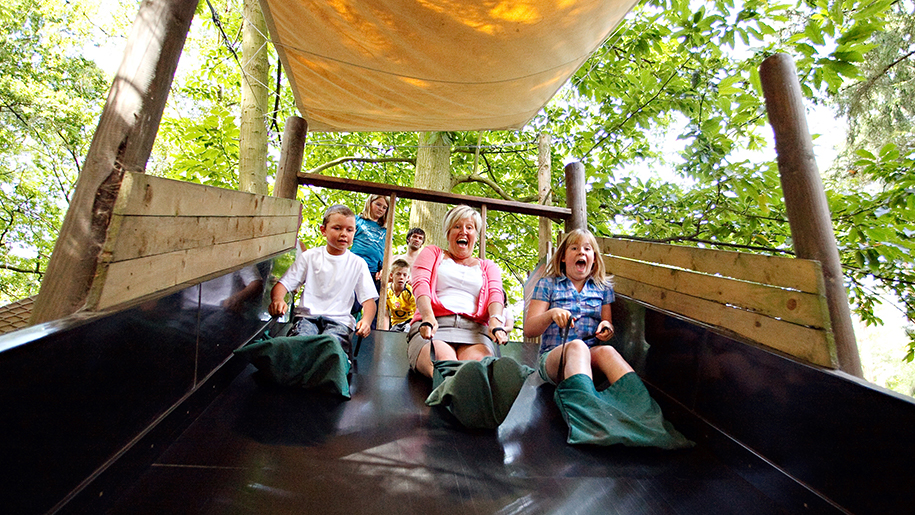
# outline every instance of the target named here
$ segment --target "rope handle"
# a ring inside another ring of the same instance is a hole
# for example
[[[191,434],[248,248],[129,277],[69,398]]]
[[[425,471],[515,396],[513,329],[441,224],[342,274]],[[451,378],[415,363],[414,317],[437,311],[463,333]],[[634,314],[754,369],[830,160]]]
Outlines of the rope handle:
[[[573,320],[570,317],[567,324],[561,328],[560,337],[562,347],[559,366],[557,384],[561,383],[564,379],[565,371],[564,372],[566,346],[568,342],[568,334]]]

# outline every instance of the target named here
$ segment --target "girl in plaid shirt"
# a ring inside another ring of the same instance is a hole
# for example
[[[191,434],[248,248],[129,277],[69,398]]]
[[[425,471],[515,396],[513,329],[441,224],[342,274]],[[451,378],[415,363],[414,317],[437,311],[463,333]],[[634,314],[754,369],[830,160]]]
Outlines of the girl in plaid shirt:
[[[599,253],[596,238],[587,230],[573,230],[563,239],[550,261],[546,276],[537,282],[524,324],[524,336],[530,337],[542,336],[539,372],[544,380],[557,386],[553,396],[569,427],[568,444],[651,446],[672,449],[694,445],[664,420],[660,409],[632,368],[611,345],[600,345],[614,335],[611,312],[614,293]],[[612,384],[600,392],[595,388],[593,370],[601,372]]]
[[[597,343],[609,340],[614,334],[611,311],[614,294],[612,286],[606,274],[595,237],[586,230],[576,229],[567,234],[554,253],[548,266],[547,275],[537,282],[524,324],[524,337],[541,337],[540,375],[546,381],[555,385],[563,379],[583,373],[593,380],[593,368],[601,371],[611,383],[634,370],[613,347]],[[562,329],[570,324],[567,342],[561,341]],[[564,361],[564,370],[560,373],[560,361]]]

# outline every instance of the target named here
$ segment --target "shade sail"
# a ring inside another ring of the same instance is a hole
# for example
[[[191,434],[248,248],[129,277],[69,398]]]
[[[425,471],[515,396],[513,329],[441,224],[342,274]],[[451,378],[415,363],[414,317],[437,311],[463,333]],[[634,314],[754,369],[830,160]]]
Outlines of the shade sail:
[[[617,26],[637,0],[260,0],[269,32],[293,89],[297,106],[312,131],[412,131],[516,129],[531,119]]]

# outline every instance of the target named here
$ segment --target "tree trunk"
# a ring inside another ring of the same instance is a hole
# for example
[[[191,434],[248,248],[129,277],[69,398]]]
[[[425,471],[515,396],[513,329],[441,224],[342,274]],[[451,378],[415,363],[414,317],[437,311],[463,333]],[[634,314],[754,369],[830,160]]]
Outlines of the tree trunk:
[[[451,143],[444,132],[427,132],[418,134],[419,145],[416,163],[414,187],[444,192],[449,192],[453,185],[450,167]],[[442,222],[450,206],[446,205],[413,200],[410,217],[410,227],[420,227],[425,231],[427,244],[433,244],[443,248],[448,248],[441,226]]]
[[[269,73],[269,66],[266,48],[266,24],[258,0],[244,0],[244,14],[245,18],[242,43],[242,62],[243,66],[239,158],[239,190],[259,194],[267,194],[266,163],[268,142],[266,120]]]

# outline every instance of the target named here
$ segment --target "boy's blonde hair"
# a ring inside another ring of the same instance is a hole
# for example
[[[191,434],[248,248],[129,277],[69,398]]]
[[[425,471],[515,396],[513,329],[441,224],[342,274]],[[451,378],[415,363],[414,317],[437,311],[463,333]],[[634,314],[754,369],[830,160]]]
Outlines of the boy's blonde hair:
[[[371,194],[367,199],[364,205],[363,211],[358,215],[365,219],[374,221],[381,225],[385,225],[386,220],[385,219],[390,212],[390,203],[387,196],[378,194]],[[375,220],[371,218],[371,204],[379,198],[383,198],[388,205],[388,211],[385,216],[381,219]]]
[[[391,267],[391,271],[392,273],[399,269],[404,268],[410,269],[410,264],[406,260],[402,259],[397,259],[392,262]]]
[[[447,212],[443,220],[443,232],[446,239],[453,224],[466,218],[470,218],[473,220],[477,237],[479,238],[479,236],[482,224],[482,217],[478,212],[469,206],[461,204],[454,207]]]
[[[354,212],[348,207],[344,205],[339,204],[335,204],[327,208],[324,214],[322,222],[322,226],[326,226],[328,222],[331,215],[338,214],[342,215],[346,217],[355,217]]]
[[[570,245],[575,244],[589,243],[593,247],[595,257],[590,276],[598,286],[611,286],[611,279],[606,273],[605,267],[597,241],[593,234],[589,231],[581,229],[575,229],[565,235],[553,254],[548,265],[547,274],[551,276],[561,276],[565,275],[565,264],[562,260],[567,249]]]

